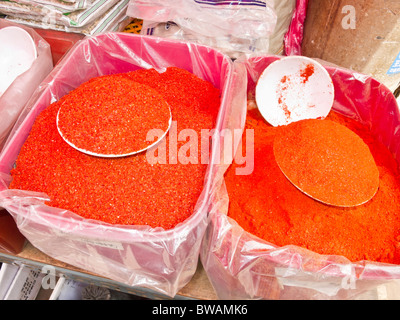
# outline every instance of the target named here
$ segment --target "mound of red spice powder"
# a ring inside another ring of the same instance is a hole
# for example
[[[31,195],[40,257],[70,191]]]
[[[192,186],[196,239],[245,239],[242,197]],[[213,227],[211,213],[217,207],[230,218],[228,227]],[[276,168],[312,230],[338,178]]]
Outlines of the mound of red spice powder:
[[[229,216],[235,220],[247,231],[277,246],[296,245],[321,254],[346,256],[352,262],[364,260],[400,264],[400,234],[400,187],[398,165],[389,150],[372,136],[368,128],[353,120],[331,111],[327,119],[344,125],[360,136],[369,147],[379,171],[380,177],[379,189],[373,198],[365,204],[349,208],[344,208],[327,205],[313,199],[296,188],[284,175],[276,163],[273,151],[274,138],[281,133],[282,127],[272,127],[264,121],[256,108],[248,112],[246,129],[254,129],[254,172],[249,175],[236,175],[235,170],[239,165],[233,163],[226,173],[225,180],[229,196]]]
[[[126,77],[103,76],[91,79],[69,94],[67,99],[63,99],[57,118],[58,128],[63,137],[74,146],[79,149],[99,155],[125,155],[145,149],[155,143],[146,139],[148,131],[152,129],[168,130],[171,114],[169,106],[160,94],[150,86],[138,83]]]
[[[282,128],[274,140],[273,150],[276,162],[286,177],[297,187],[309,196],[326,204],[348,207],[359,205],[365,203],[375,195],[379,185],[379,172],[368,147],[359,136],[345,126],[341,125],[334,121],[317,119],[308,119],[294,122]]]
[[[11,172],[13,179],[9,188],[45,192],[51,199],[46,205],[69,210],[85,218],[99,220],[113,224],[134,225],[144,225],[169,229],[184,221],[192,214],[203,187],[207,164],[197,163],[184,164],[179,161],[175,164],[149,163],[146,158],[146,152],[122,158],[103,158],[87,155],[74,149],[65,142],[57,131],[56,116],[59,108],[70,97],[67,95],[49,106],[38,115],[29,135],[18,156],[15,169]],[[182,69],[171,67],[161,74],[154,70],[139,70],[112,76],[116,81],[121,78],[132,79],[136,82],[150,86],[160,94],[170,106],[173,120],[177,125],[177,132],[186,128],[194,130],[200,135],[200,129],[214,129],[220,104],[220,92],[211,84]],[[177,141],[177,150],[188,141]],[[166,134],[167,146],[170,136]]]

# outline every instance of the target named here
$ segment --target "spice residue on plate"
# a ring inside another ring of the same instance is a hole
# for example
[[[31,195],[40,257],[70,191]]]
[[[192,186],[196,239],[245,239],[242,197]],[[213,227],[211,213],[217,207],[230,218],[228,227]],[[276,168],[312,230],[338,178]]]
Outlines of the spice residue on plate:
[[[146,139],[148,131],[152,129],[161,129],[164,133],[168,130],[171,116],[169,106],[161,95],[148,85],[141,84],[127,78],[112,76],[103,76],[91,79],[69,94],[67,98],[62,100],[57,118],[59,131],[66,140],[77,148],[94,154],[105,155],[125,155],[145,149],[154,143]]]
[[[309,77],[313,75],[315,70],[314,64],[310,63],[306,65],[306,67],[300,70],[301,83],[306,83],[308,81]]]
[[[327,205],[313,199],[296,188],[284,175],[275,160],[273,146],[274,138],[281,133],[282,127],[273,127],[266,123],[256,108],[248,112],[246,128],[254,130],[254,170],[251,175],[236,176],[236,168],[241,165],[233,163],[224,176],[229,196],[229,216],[235,220],[247,231],[277,246],[294,245],[300,246],[321,254],[346,256],[352,262],[366,260],[400,264],[400,186],[398,165],[389,150],[372,136],[368,128],[353,120],[334,112],[330,113],[327,119],[344,125],[357,134],[369,147],[379,171],[379,189],[373,198],[365,204],[356,207],[346,208]],[[241,145],[246,146],[245,140]]]
[[[68,94],[57,102],[53,103],[40,113],[35,122],[28,137],[21,150],[16,162],[16,168],[11,171],[13,179],[9,188],[45,192],[51,199],[47,205],[69,210],[85,218],[98,220],[114,224],[135,225],[146,225],[152,227],[172,228],[192,215],[196,204],[202,191],[207,165],[200,162],[186,164],[176,160],[174,164],[157,162],[149,163],[146,156],[146,152],[122,158],[109,159],[90,156],[76,150],[67,144],[58,133],[56,125],[56,116],[61,104],[68,98]],[[131,79],[138,83],[150,86],[160,94],[170,106],[173,120],[176,124],[178,133],[185,129],[191,129],[200,136],[201,129],[214,129],[220,104],[220,92],[211,84],[182,69],[172,67],[160,74],[153,69],[147,70],[140,70],[112,76],[116,78]],[[172,137],[168,133],[165,138],[167,157],[170,157],[168,146],[176,143],[177,151],[188,142]],[[199,147],[199,160],[201,151]]]
[[[301,105],[300,100],[305,99],[300,94],[301,90],[300,88],[306,84],[311,76],[314,74],[315,68],[312,63],[308,63],[304,68],[300,69],[298,73],[286,75],[284,75],[278,83],[276,91],[278,101],[278,105],[283,111],[286,119],[286,123],[291,122],[292,118],[291,117],[293,112],[296,112],[296,109],[305,108],[312,108],[316,106],[310,105],[305,106]]]
[[[288,78],[287,76],[284,76],[278,84],[277,92],[278,96],[278,104],[284,112],[286,119],[286,121],[289,121],[291,114],[286,103],[286,98],[285,93],[288,88],[288,82],[287,84]]]

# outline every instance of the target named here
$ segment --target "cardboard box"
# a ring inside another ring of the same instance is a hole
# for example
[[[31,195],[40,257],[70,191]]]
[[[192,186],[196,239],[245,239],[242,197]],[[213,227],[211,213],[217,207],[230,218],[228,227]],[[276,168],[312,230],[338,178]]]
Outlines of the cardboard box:
[[[400,86],[400,0],[311,0],[308,5],[307,16],[304,28],[304,36],[302,46],[302,54],[309,57],[318,58],[355,71],[369,75],[385,85],[393,92]]]

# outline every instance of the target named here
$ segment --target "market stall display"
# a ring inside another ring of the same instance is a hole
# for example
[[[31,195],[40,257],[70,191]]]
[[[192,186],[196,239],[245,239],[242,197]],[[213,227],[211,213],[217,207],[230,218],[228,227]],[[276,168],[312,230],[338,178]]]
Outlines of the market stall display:
[[[400,289],[400,220],[399,141],[400,111],[392,92],[398,87],[397,52],[393,38],[397,5],[346,5],[340,0],[316,14],[324,2],[312,4],[307,27],[309,32],[302,46],[304,24],[309,0],[259,1],[36,0],[0,1],[0,42],[4,43],[3,32],[16,27],[32,40],[34,55],[31,60],[23,58],[27,70],[0,89],[0,248],[10,263],[0,270],[0,297],[11,299],[35,299],[43,273],[12,263],[12,254],[28,249],[16,259],[27,262],[33,255],[41,257],[31,261],[35,267],[49,263],[73,273],[82,272],[90,279],[103,279],[133,290],[144,289],[159,295],[172,297],[208,279],[201,296],[206,298],[209,291],[220,299],[332,299],[388,298],[390,287]],[[373,38],[373,45],[355,58],[335,43],[362,35],[353,45],[359,44],[367,33]],[[357,31],[340,19],[349,7],[357,8]],[[60,288],[69,289],[62,276],[50,299],[72,299],[67,290],[60,296]],[[381,12],[388,23],[382,29],[368,21]],[[107,291],[98,292],[96,287],[86,298],[109,299]],[[325,32],[320,28],[326,21],[332,21],[329,37],[317,37]],[[281,66],[300,59],[302,64],[289,72]],[[330,61],[313,60],[300,54],[312,56],[312,49]],[[381,59],[382,48],[390,48],[390,60]],[[83,299],[82,290],[72,291],[77,294]],[[193,277],[200,268],[202,277]],[[332,32],[339,24],[341,31]],[[368,32],[373,25],[377,32]]]

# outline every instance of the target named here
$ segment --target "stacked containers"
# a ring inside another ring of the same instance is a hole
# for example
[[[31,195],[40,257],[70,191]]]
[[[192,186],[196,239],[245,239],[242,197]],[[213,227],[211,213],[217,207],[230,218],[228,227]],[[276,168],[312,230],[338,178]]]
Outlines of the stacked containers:
[[[211,169],[206,173],[203,191],[190,218],[170,230],[159,230],[141,226],[120,226],[84,219],[71,212],[61,209],[49,207],[42,203],[46,195],[36,193],[6,189],[10,178],[9,173],[27,136],[38,114],[50,104],[91,78],[103,75],[126,72],[144,68],[154,68],[161,72],[170,66],[182,68],[211,83],[221,91],[221,105],[217,122],[217,130],[224,116],[225,109],[232,97],[230,86],[232,74],[232,62],[228,57],[211,48],[199,45],[143,36],[120,33],[107,33],[81,40],[55,68],[36,93],[34,101],[23,111],[22,120],[14,129],[0,157],[0,200],[0,205],[6,208],[14,218],[20,230],[34,246],[55,259],[129,285],[146,287],[173,297],[191,278],[196,271],[201,241],[207,224],[207,213],[208,195],[211,188]]]

